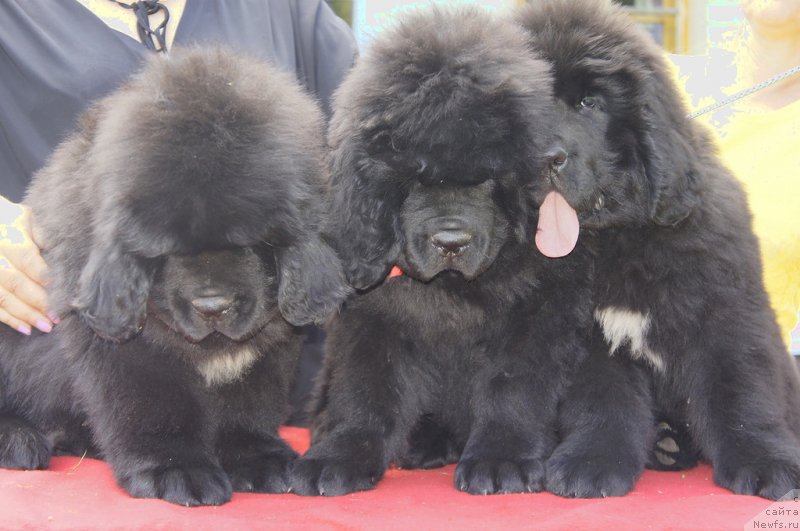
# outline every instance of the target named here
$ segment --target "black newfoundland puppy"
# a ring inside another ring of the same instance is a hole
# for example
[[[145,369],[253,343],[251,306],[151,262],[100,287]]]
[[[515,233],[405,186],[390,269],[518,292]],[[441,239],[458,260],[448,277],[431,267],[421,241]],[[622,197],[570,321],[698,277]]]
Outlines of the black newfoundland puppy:
[[[545,63],[529,57],[524,33],[510,21],[494,20],[482,11],[431,11],[414,14],[378,39],[350,74],[338,92],[329,137],[332,150],[332,225],[349,280],[360,289],[384,283],[351,299],[329,329],[328,351],[315,407],[311,449],[292,466],[291,489],[301,495],[335,495],[372,488],[390,464],[431,467],[458,459],[455,481],[457,489],[479,494],[537,491],[543,486],[544,462],[555,446],[554,417],[571,367],[584,357],[584,342],[591,325],[590,290],[591,255],[584,245],[562,260],[547,259],[536,252],[537,210],[547,192],[533,176],[557,174],[562,154],[547,135],[554,122],[551,95],[553,81]],[[409,454],[409,440],[420,434],[440,446],[427,453]],[[395,263],[406,273],[382,282]]]
[[[80,130],[65,142],[35,179],[27,200],[41,229],[51,276],[50,305],[64,320],[51,334],[24,338],[0,329],[0,467],[20,469],[46,468],[51,453],[97,453],[110,463],[118,483],[134,497],[154,497],[185,505],[215,505],[228,501],[232,491],[286,492],[286,468],[296,455],[275,432],[287,409],[287,393],[303,338],[294,325],[317,321],[337,307],[347,290],[341,267],[332,250],[320,241],[324,176],[322,120],[313,100],[301,91],[291,77],[259,62],[238,58],[222,49],[194,49],[155,59],[126,85],[94,106],[82,119]]]
[[[521,11],[518,20],[529,32],[533,50],[553,63],[556,95],[563,103],[563,115],[558,119],[559,141],[569,154],[552,188],[572,207],[564,216],[578,219],[582,229],[601,230],[594,292],[596,327],[591,354],[560,413],[562,442],[547,463],[547,489],[565,496],[624,495],[645,465],[652,439],[653,413],[667,416],[713,466],[715,482],[735,492],[777,499],[800,485],[800,386],[797,368],[786,353],[762,284],[758,243],[753,233],[745,193],[729,171],[721,165],[709,137],[699,124],[689,121],[660,50],[621,9],[600,1],[542,0]],[[664,444],[660,450],[675,450]]]

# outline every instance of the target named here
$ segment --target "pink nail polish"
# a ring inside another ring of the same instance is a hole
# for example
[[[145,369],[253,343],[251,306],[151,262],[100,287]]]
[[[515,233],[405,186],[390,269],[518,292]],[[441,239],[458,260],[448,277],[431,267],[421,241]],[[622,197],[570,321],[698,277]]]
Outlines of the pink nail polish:
[[[51,320],[53,324],[59,324],[61,320],[55,313],[51,312],[47,312],[47,317]]]
[[[31,330],[29,326],[22,324],[15,329],[18,331],[23,334],[28,336],[31,335]]]
[[[45,321],[41,320],[37,320],[35,324],[36,328],[43,332],[48,333],[52,331],[52,325],[49,323]]]

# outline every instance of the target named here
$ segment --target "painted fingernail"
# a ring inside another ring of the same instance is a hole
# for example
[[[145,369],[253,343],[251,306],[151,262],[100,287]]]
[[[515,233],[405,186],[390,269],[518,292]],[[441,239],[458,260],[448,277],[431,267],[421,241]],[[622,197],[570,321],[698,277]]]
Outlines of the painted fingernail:
[[[61,319],[55,313],[51,312],[47,312],[47,317],[51,320],[53,324],[57,324],[60,323]]]
[[[52,326],[50,323],[43,320],[37,320],[35,324],[36,328],[43,332],[48,333],[52,331]]]
[[[29,335],[31,334],[31,330],[29,326],[22,324],[16,328],[16,330],[25,335]]]

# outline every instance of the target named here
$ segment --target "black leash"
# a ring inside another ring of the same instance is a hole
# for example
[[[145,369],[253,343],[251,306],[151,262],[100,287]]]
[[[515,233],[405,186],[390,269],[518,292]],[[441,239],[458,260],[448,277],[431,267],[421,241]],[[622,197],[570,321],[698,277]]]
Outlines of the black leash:
[[[118,0],[109,0],[125,8],[133,11],[137,18],[137,30],[140,41],[150,50],[158,52],[166,52],[166,26],[169,20],[169,12],[166,6],[159,3],[159,0],[142,0],[129,3],[125,3]],[[164,14],[164,20],[155,29],[151,29],[149,21],[149,16],[157,13],[162,10]]]

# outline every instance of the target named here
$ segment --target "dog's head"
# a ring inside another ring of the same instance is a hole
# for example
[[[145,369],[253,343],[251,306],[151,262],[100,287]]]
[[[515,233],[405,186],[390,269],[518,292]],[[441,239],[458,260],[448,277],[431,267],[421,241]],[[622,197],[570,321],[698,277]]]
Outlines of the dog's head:
[[[256,270],[265,282],[276,276],[278,305],[285,319],[296,325],[324,319],[345,297],[347,289],[339,262],[331,248],[319,237],[325,214],[322,119],[316,105],[289,76],[259,62],[237,57],[225,50],[196,48],[153,59],[140,74],[97,107],[97,123],[89,158],[88,194],[96,199],[91,251],[82,272],[76,306],[99,336],[120,340],[131,337],[142,325],[153,278],[168,278],[174,266],[189,272],[202,270],[206,260],[243,277]],[[218,302],[242,295],[237,286],[227,293],[204,295],[192,292],[188,299],[210,297]],[[220,256],[233,260],[226,267]]]
[[[412,277],[427,281],[446,269],[456,271],[471,279],[487,270],[508,240],[520,242],[532,239],[531,219],[536,215],[528,201],[532,177],[540,173],[545,163],[548,131],[552,126],[551,78],[546,63],[530,57],[523,33],[509,21],[498,20],[479,10],[452,11],[432,9],[409,16],[379,37],[361,58],[337,93],[329,136],[332,153],[332,231],[339,246],[349,281],[361,290],[382,281],[391,266],[398,263]]]
[[[654,224],[671,227],[686,218],[698,202],[695,184],[695,142],[702,143],[686,117],[686,112],[658,46],[641,30],[621,8],[595,0],[541,0],[521,9],[516,20],[528,31],[532,50],[552,63],[555,80],[555,95],[561,102],[561,112],[557,122],[557,147],[565,149],[560,164],[550,168],[542,177],[578,214],[581,226],[589,228]]]

